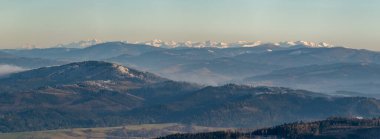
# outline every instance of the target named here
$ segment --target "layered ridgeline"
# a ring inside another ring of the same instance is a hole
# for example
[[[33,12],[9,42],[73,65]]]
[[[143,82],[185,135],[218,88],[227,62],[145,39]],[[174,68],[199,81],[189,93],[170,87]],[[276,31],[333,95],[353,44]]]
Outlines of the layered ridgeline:
[[[158,138],[161,139],[260,139],[264,138],[277,139],[337,139],[377,139],[380,135],[380,118],[374,119],[348,118],[333,117],[323,121],[309,122],[299,122],[287,124],[282,125],[269,128],[265,128],[256,130],[252,132],[237,131],[221,132],[204,133],[186,134],[176,134]]]
[[[67,62],[56,60],[47,59],[39,58],[32,58],[28,57],[18,56],[11,54],[3,52],[0,52],[0,66],[3,65],[10,65],[15,66],[26,69],[37,68],[47,66],[57,65],[66,63]]]
[[[300,88],[310,90],[314,90],[322,92],[328,92],[332,90],[336,90],[338,94],[345,95],[361,95],[359,92],[372,94],[374,96],[378,95],[380,88],[380,65],[372,63],[334,63],[336,64],[316,65],[304,66],[300,67],[288,68],[273,71],[267,74],[250,77],[245,79],[244,83],[278,86],[282,86],[294,88]]]
[[[223,127],[261,127],[302,120],[312,120],[321,119],[331,116],[350,116],[373,117],[380,115],[380,101],[376,99],[359,97],[335,97],[308,91],[274,87],[255,87],[231,84],[220,86],[204,86],[183,82],[178,82],[163,78],[147,72],[143,72],[117,64],[95,61],[87,61],[58,66],[46,67],[13,74],[5,78],[0,79],[0,132],[6,132],[40,130],[81,127],[99,127],[146,123],[179,123]]]
[[[119,42],[108,42],[106,43],[102,43],[93,45],[89,47],[79,48],[56,47],[50,48],[46,48],[24,49],[13,49],[3,50],[4,52],[15,55],[19,56],[35,58],[42,58],[58,60],[71,61],[95,60],[107,59],[113,57],[124,54],[131,55],[138,55],[142,53],[161,49],[146,45],[134,44],[130,44]]]
[[[192,42],[180,43],[173,43],[156,41],[132,44],[128,43],[118,42],[97,43],[95,40],[83,46],[73,47],[72,45],[49,48],[23,49],[11,50],[1,50],[0,56],[5,54],[7,58],[1,57],[0,64],[14,65],[23,68],[28,69],[61,64],[69,62],[76,62],[86,60],[99,60],[118,63],[122,65],[149,72],[173,80],[191,82],[209,85],[222,85],[228,83],[246,84],[253,85],[279,86],[310,90],[325,93],[334,93],[338,92],[342,95],[380,97],[377,94],[380,90],[378,78],[362,78],[360,82],[356,82],[356,75],[372,76],[380,74],[380,70],[377,70],[376,65],[380,63],[380,53],[372,51],[337,47],[322,43],[298,42],[269,43],[247,42],[230,43],[225,45],[229,47],[218,47],[225,43],[206,42],[196,43]],[[335,76],[328,76],[328,72],[339,75],[348,76],[344,78],[335,78]],[[317,76],[322,75],[314,82],[310,80]],[[365,67],[362,65],[369,65]]]

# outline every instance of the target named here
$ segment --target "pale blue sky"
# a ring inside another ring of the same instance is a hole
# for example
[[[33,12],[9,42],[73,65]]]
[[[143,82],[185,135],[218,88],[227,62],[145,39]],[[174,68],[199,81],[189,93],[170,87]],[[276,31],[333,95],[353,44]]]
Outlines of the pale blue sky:
[[[322,41],[350,47],[380,50],[380,0],[374,0],[0,0],[0,48],[16,48],[28,44],[34,44],[40,47],[48,47],[56,44],[95,38],[102,40],[123,40],[136,41],[151,40],[156,38],[166,40],[183,41],[187,40],[198,41],[210,40],[231,42],[241,40],[246,40],[270,42],[301,40],[321,42]]]

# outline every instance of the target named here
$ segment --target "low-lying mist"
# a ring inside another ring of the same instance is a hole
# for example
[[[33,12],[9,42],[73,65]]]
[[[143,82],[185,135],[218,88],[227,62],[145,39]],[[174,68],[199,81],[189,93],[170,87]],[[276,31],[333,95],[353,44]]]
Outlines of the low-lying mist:
[[[17,66],[4,64],[0,64],[0,77],[2,77],[8,75],[12,73],[20,72],[25,70],[27,69]]]

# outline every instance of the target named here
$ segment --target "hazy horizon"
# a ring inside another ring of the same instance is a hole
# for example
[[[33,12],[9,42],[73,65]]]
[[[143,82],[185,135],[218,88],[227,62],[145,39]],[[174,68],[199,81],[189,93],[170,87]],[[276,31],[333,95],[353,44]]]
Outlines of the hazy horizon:
[[[195,0],[191,1],[171,0],[150,1],[146,0],[112,0],[108,1],[90,0],[76,1],[72,0],[60,1],[40,0],[36,1],[4,0],[0,6],[0,48],[20,48],[32,45],[39,47],[49,47],[59,44],[96,38],[105,41],[127,40],[132,42],[159,39],[167,41],[203,41],[207,40],[229,42],[244,40],[270,42],[293,41],[302,40],[316,42],[322,42],[354,48],[361,48],[373,50],[380,50],[377,39],[380,38],[379,18],[380,12],[380,1],[372,0],[359,1],[355,0],[237,0],[233,1],[227,0],[211,0],[207,1]]]
[[[380,23],[380,0],[0,0],[0,139],[41,138],[97,138],[101,139],[121,138],[192,139],[219,138],[224,139],[291,138],[303,139],[310,138],[380,138],[380,132]]]

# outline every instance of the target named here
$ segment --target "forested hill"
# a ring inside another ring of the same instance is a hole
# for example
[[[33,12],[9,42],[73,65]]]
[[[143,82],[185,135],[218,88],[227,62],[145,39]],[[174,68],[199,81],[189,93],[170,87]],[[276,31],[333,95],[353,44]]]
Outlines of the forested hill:
[[[209,133],[185,134],[177,134],[159,138],[160,139],[260,139],[264,138],[273,139],[333,139],[378,139],[380,136],[380,118],[369,119],[353,118],[347,118],[333,117],[322,121],[310,122],[299,122],[281,125],[269,128],[259,129],[252,132],[245,133],[237,131],[232,132],[228,131],[215,132]]]
[[[229,84],[221,86],[204,86],[190,83],[173,81],[150,73],[137,70],[117,64],[99,61],[74,62],[64,65],[40,68],[12,74],[0,79],[0,132],[12,132],[46,130],[70,128],[119,126],[123,125],[140,124],[174,123],[191,124],[210,127],[255,128],[267,127],[297,121],[313,121],[332,116],[351,117],[349,116],[376,117],[380,115],[380,100],[372,98],[358,97],[345,97],[333,96],[309,91],[278,87],[256,87],[244,85]]]

